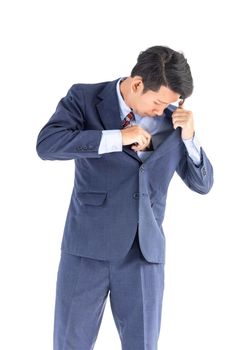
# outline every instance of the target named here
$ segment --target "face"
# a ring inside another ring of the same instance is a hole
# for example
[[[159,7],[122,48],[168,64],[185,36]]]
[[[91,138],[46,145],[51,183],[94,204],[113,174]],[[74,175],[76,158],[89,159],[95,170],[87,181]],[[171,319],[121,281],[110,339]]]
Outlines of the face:
[[[144,86],[141,77],[133,77],[131,82],[129,98],[130,102],[130,107],[133,108],[133,111],[138,114],[142,117],[146,116],[150,117],[154,117],[162,115],[164,110],[169,104],[177,102],[180,98],[180,94],[174,92],[167,87],[163,86],[156,92],[150,90],[145,93],[143,91]]]

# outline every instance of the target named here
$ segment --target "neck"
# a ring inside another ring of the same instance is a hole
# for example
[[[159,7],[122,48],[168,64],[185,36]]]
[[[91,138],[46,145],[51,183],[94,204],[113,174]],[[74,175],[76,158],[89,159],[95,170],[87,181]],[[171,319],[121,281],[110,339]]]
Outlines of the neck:
[[[123,99],[127,106],[131,108],[130,103],[128,96],[128,92],[130,88],[130,82],[131,78],[129,77],[125,79],[120,83],[120,92]]]

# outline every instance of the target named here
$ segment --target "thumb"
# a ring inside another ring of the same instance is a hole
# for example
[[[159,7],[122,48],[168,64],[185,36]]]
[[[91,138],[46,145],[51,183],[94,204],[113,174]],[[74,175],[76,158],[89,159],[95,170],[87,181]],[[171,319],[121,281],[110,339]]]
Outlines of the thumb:
[[[185,99],[181,98],[178,104],[179,104],[178,108],[184,108],[184,105]]]

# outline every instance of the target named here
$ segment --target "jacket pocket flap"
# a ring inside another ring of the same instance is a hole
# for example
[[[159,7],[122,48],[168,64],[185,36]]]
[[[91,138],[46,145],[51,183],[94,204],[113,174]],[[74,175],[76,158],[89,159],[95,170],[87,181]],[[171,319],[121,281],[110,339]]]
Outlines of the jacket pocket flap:
[[[79,193],[78,194],[78,198],[81,204],[88,205],[92,205],[99,206],[103,204],[106,198],[107,194],[107,192],[81,192]]]

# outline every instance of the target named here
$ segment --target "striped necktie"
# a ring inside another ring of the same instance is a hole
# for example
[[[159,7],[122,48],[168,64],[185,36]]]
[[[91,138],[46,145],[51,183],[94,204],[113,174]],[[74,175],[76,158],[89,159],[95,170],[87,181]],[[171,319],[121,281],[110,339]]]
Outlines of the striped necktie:
[[[131,121],[135,121],[135,117],[132,111],[131,110],[123,120],[123,125],[122,123],[123,128],[132,126]]]

